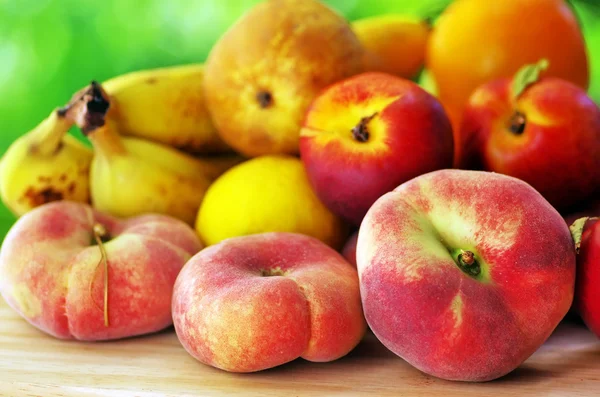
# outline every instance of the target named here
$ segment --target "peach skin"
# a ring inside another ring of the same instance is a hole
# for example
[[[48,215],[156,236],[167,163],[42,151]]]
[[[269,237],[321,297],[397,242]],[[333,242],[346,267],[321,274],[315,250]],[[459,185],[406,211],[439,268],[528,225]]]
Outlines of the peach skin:
[[[203,250],[186,264],[176,281],[173,300],[173,319],[178,338],[188,352],[202,363],[233,372],[252,372],[274,367],[301,357],[309,361],[322,362],[335,360],[347,354],[358,344],[364,334],[366,326],[361,307],[356,270],[343,259],[340,254],[315,238],[298,234],[274,232],[231,238]]]
[[[485,381],[495,379],[512,371],[540,347],[567,313],[573,300],[575,277],[575,247],[569,229],[559,213],[532,187],[519,179],[497,173],[451,169],[432,172],[415,178],[383,196],[371,207],[360,228],[357,246],[357,261],[363,307],[369,327],[386,347],[423,372],[443,379],[467,381]]]
[[[440,99],[450,113],[460,117],[470,96],[476,88],[489,81],[512,76],[522,65],[546,58],[551,62],[547,75],[567,80],[586,90],[589,84],[589,65],[585,41],[576,16],[566,0],[504,0],[500,1],[456,0],[451,3],[436,22],[427,45],[425,65],[435,79]]]
[[[452,166],[453,156],[453,141],[451,125],[440,103],[431,95],[414,83],[388,74],[372,72],[359,75],[335,84],[319,95],[309,108],[300,136],[300,152],[311,183],[317,195],[331,211],[358,226],[366,212],[376,199],[406,181],[423,173]]]
[[[561,212],[569,212],[577,206],[594,198],[600,187],[600,110],[584,90],[565,80],[546,76],[526,86],[522,92],[515,93],[515,80],[520,79],[518,75],[511,79],[494,80],[478,88],[470,98],[464,114],[461,129],[461,141],[457,143],[462,146],[463,157],[458,165],[463,168],[488,170],[513,176],[528,182]]]
[[[314,0],[265,0],[253,7],[232,26],[219,40],[211,50],[205,65],[204,92],[207,106],[221,137],[238,152],[248,157],[272,154],[298,154],[298,140],[302,119],[310,103],[323,88],[335,82],[361,72],[363,51],[359,41],[344,18],[321,2]]]
[[[587,326],[596,336],[600,338],[600,224],[597,217],[584,217],[577,222],[573,224],[571,228],[575,235],[580,233],[576,240],[580,249],[577,256],[577,272],[574,303],[574,307],[581,317]]]
[[[19,219],[9,232],[0,250],[0,292],[8,304],[35,327],[57,338],[86,340],[90,341],[114,339],[150,333],[166,328],[172,323],[170,305],[173,286],[178,272],[188,259],[203,247],[192,229],[181,221],[162,215],[148,215],[122,220],[102,214],[83,204],[65,201],[58,201],[40,206]]]

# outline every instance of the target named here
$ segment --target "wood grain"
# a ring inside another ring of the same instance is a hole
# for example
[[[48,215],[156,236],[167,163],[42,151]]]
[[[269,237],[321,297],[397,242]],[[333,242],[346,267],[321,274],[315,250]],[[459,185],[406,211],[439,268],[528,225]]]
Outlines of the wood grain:
[[[300,360],[273,369],[251,374],[231,374],[204,365],[191,358],[179,344],[172,328],[158,334],[113,342],[87,343],[57,340],[38,331],[18,316],[0,298],[0,396],[30,396],[111,396],[124,397],[193,396],[225,396],[229,395],[262,396],[480,396],[494,395],[515,396],[600,396],[600,341],[582,326],[574,323],[564,323],[542,347],[517,370],[503,378],[492,382],[477,384],[443,381],[421,373],[387,350],[370,333],[350,355],[331,363],[312,363]]]

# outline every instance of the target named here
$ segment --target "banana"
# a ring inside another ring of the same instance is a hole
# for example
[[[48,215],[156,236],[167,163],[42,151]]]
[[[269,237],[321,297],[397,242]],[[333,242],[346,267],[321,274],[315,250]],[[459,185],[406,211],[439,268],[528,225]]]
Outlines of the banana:
[[[48,202],[62,199],[83,202],[89,202],[90,197],[88,180],[90,164],[92,159],[92,150],[67,133],[73,124],[61,110],[54,110],[51,114],[32,130],[19,138],[10,146],[2,158],[2,166],[0,170],[0,194],[3,202],[17,217],[40,205]]]
[[[92,202],[96,209],[120,217],[128,217],[148,213],[161,213],[176,217],[192,225],[201,202],[208,187],[215,178],[231,166],[241,161],[241,157],[231,157],[227,160],[222,159],[214,163],[210,160],[202,160],[181,152],[169,146],[138,138],[121,136],[116,122],[108,117],[110,105],[107,95],[99,84],[93,83],[82,95],[81,100],[74,101],[71,117],[92,142],[95,152],[90,171],[90,183]]]
[[[113,120],[122,134],[143,138],[167,145],[193,153],[220,153],[231,151],[220,138],[212,122],[203,98],[203,88],[204,68],[203,63],[147,70],[128,73],[111,79],[101,84],[108,95],[111,108],[108,118]]]

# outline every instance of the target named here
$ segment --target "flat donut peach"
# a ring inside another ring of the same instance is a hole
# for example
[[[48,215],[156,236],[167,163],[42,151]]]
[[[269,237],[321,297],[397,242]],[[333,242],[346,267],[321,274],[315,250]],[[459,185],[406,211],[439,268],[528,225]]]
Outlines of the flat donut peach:
[[[171,325],[172,318],[170,310],[173,285],[178,273],[188,259],[203,247],[192,229],[181,221],[162,215],[148,215],[122,220],[99,213],[87,205],[68,201],[59,201],[43,205],[27,213],[17,221],[7,235],[0,252],[0,292],[9,305],[34,326],[55,337],[63,339],[96,340],[115,339],[155,332]],[[105,231],[103,246],[106,254],[109,277],[105,286],[104,257],[94,235],[96,224]],[[107,290],[107,304],[105,309],[105,290]]]
[[[274,367],[301,357],[310,361],[323,362],[335,360],[347,354],[358,344],[364,334],[366,325],[361,307],[357,272],[340,254],[315,238],[293,233],[264,233],[227,239],[200,252],[185,265],[176,281],[173,299],[173,319],[178,338],[188,352],[201,362],[230,372],[252,372]]]

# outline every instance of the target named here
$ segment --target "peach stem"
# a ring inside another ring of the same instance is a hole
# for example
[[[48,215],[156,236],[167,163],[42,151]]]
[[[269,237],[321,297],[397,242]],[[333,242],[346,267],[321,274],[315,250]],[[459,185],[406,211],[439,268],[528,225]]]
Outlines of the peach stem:
[[[351,129],[354,139],[360,142],[365,142],[369,139],[369,135],[368,124],[378,113],[377,112],[369,116],[361,118],[360,122],[356,126]]]
[[[526,116],[522,113],[518,111],[515,111],[515,112],[512,116],[509,122],[509,126],[508,127],[511,132],[517,135],[519,135],[523,133],[525,129],[526,123]]]
[[[273,99],[272,94],[268,91],[262,90],[257,93],[256,98],[259,104],[262,109],[265,109],[269,107],[273,104]]]
[[[463,251],[461,255],[461,259],[464,264],[468,266],[471,266],[474,262],[474,255],[472,252],[468,251]]]
[[[456,264],[463,272],[470,276],[475,277],[479,276],[481,272],[481,267],[475,257],[474,253],[470,251],[460,249],[451,251]],[[459,254],[456,256],[454,255]]]

